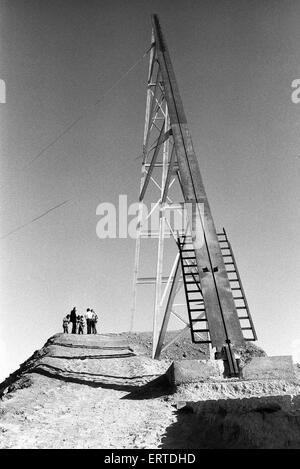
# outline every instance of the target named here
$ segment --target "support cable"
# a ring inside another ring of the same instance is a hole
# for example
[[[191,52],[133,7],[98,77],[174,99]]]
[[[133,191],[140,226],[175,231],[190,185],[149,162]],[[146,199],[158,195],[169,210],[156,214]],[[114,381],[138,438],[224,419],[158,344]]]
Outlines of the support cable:
[[[65,135],[80,121],[88,115],[92,110],[95,107],[120,83],[144,58],[149,52],[153,46],[151,44],[151,47],[127,70],[107,91],[99,98],[92,104],[87,107],[86,111],[79,116],[71,123],[67,126],[47,145],[40,151],[28,162],[16,171],[20,173],[28,169],[38,160],[54,145]],[[11,181],[8,183],[0,186],[0,190],[10,185],[11,188]]]

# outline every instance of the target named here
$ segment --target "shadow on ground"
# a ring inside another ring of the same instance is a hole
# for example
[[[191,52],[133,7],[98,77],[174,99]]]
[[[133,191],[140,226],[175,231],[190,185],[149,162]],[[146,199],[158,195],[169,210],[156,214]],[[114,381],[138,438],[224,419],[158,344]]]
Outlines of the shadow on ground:
[[[63,359],[70,360],[78,360],[95,359],[99,360],[100,359],[107,359],[124,358],[128,358],[136,355],[129,353],[127,354],[118,354],[110,355],[112,354],[104,355],[75,355],[71,356],[55,355],[48,354],[44,356],[47,358]]]
[[[29,372],[33,374],[39,374],[53,379],[80,384],[96,388],[100,388],[111,389],[130,393],[120,399],[136,400],[153,399],[171,394],[175,391],[170,385],[168,380],[164,374],[145,384],[131,384],[127,381],[143,380],[148,377],[142,376],[127,377],[125,376],[118,376],[103,374],[95,374],[86,372],[74,373],[68,373],[64,370],[47,364],[43,364],[35,367]],[[124,383],[117,381],[122,381],[123,379]]]
[[[160,448],[171,449],[177,449],[181,448],[190,449],[289,449],[300,448],[300,409],[293,406],[289,408],[274,401],[274,395],[268,404],[268,398],[262,403],[260,398],[248,398],[229,400],[204,401],[200,403],[196,414],[189,404],[177,412],[177,421],[167,428],[165,434],[162,439]],[[283,401],[286,396],[278,396]]]
[[[86,374],[90,375],[90,379],[84,379],[79,376],[83,373],[77,376],[73,374],[72,376],[56,372],[53,370],[48,370],[44,368],[35,368],[30,372],[45,376],[49,378],[60,380],[66,382],[70,382],[84,385],[89,386],[95,388],[100,388],[111,389],[119,391],[131,392],[136,390],[139,386],[127,384],[121,384],[110,382],[97,381],[98,376],[94,374],[95,380],[91,379],[93,375],[88,373]]]
[[[135,400],[143,400],[157,398],[173,394],[177,390],[172,386],[171,386],[166,376],[167,375],[163,375],[158,377],[144,385],[138,387],[129,394],[123,397],[122,399]]]

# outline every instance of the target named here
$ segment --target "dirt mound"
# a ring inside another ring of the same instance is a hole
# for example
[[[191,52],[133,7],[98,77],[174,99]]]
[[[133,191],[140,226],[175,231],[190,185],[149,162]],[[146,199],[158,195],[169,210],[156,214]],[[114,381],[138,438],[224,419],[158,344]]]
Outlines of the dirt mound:
[[[24,373],[41,371],[59,375],[61,362],[69,367],[71,358],[74,367],[78,366],[74,372],[77,376],[81,367],[83,373],[88,372],[87,368],[91,368],[92,375],[95,367],[95,358],[109,359],[131,357],[135,356],[152,358],[152,332],[124,332],[120,334],[92,335],[56,334],[50,337],[42,349],[38,350],[0,385],[0,395],[5,390],[15,388],[21,385],[18,381],[23,377]],[[190,336],[190,332],[186,331],[181,337],[174,340],[179,331],[167,331],[165,342],[175,341],[161,354],[161,362],[154,362],[157,370],[161,371],[159,363],[163,363],[163,369],[174,360],[189,359],[206,359],[210,356],[207,344],[192,344]],[[241,359],[241,364],[247,363],[253,356],[265,356],[266,354],[263,350],[251,343],[247,343],[246,347],[238,349]],[[22,381],[29,383],[29,379],[27,375]],[[107,361],[107,369],[111,366]],[[98,342],[101,336],[101,344]]]
[[[173,419],[174,409],[164,398],[168,387],[160,379],[170,365],[168,361],[155,361],[145,355],[139,356],[135,353],[125,337],[117,334],[86,336],[56,334],[50,338],[43,348],[32,355],[20,368],[1,384],[0,389],[2,396],[0,403],[1,422],[0,427],[0,448],[131,448],[154,447],[159,446],[160,436]]]
[[[57,334],[50,338],[42,349],[37,351],[0,385],[0,416],[0,448],[145,448],[154,449],[224,447],[228,446],[235,447],[258,447],[254,432],[259,432],[259,424],[270,435],[262,441],[262,447],[300,447],[299,429],[300,401],[293,398],[293,407],[271,407],[270,396],[278,395],[285,399],[300,395],[300,383],[262,381],[246,382],[242,380],[231,379],[185,385],[177,389],[171,388],[164,374],[173,360],[188,359],[203,359],[207,357],[207,346],[200,347],[191,343],[188,334],[175,341],[163,354],[160,361],[151,359],[152,341],[150,333],[124,333],[90,336]],[[265,353],[251,344],[239,353],[244,361]],[[249,402],[254,398],[264,399],[265,412],[259,404]],[[283,438],[279,440],[277,428],[284,429]],[[170,332],[167,339],[174,339],[176,332]]]
[[[209,358],[209,349],[207,344],[192,344],[191,337],[189,329],[181,336],[178,339],[174,340],[178,333],[178,331],[169,331],[166,333],[165,344],[173,341],[161,354],[161,359],[175,360],[188,359],[204,360]],[[151,357],[152,351],[152,332],[147,332],[127,333],[125,332],[119,335],[125,338],[133,349],[139,354],[143,354]],[[267,356],[266,352],[251,342],[246,342],[245,346],[241,347],[234,347],[234,350],[241,356],[241,366],[243,366],[247,363],[254,357]]]
[[[169,365],[169,362],[151,360],[147,355],[137,355],[134,351],[127,338],[123,334],[91,335],[56,334],[48,340],[42,349],[37,351],[25,362],[21,365],[19,369],[0,385],[0,395],[18,389],[29,386],[32,374],[40,374],[58,379],[81,383],[88,383],[92,385],[119,384],[125,385],[129,382],[133,382],[137,385],[144,384],[150,380],[164,373]]]
[[[260,357],[267,356],[266,352],[257,346],[252,342],[246,342],[245,346],[239,347],[233,347],[234,351],[238,353],[240,357],[240,366],[243,367],[252,360],[253,357]]]
[[[207,344],[193,344],[191,341],[191,336],[189,331],[187,331],[182,335],[178,339],[174,340],[180,331],[167,331],[164,344],[173,341],[161,354],[161,359],[173,360],[186,359],[207,359],[209,353]],[[121,336],[125,338],[136,353],[140,355],[152,356],[152,332],[140,332],[134,333],[122,332]]]

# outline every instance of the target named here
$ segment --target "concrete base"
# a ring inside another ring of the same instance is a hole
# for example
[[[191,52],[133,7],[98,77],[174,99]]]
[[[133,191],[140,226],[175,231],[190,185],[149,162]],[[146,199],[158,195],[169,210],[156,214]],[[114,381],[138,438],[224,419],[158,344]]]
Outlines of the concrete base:
[[[171,385],[177,386],[183,384],[212,381],[223,379],[223,362],[220,360],[183,360],[181,361],[174,361],[169,368],[166,373],[167,378]],[[270,357],[254,357],[248,364],[244,366],[241,372],[240,379],[248,381],[259,380],[278,380],[293,381],[297,380],[296,374],[291,356],[272,356]]]
[[[255,357],[247,364],[243,367],[242,372],[242,379],[249,380],[273,379],[288,380],[295,380],[296,376],[291,356],[272,356],[268,357]]]
[[[174,361],[168,370],[167,369],[166,375],[171,385],[178,385],[203,381],[208,381],[212,379],[218,378],[222,376],[221,370],[218,363],[214,360],[202,361],[204,360],[183,360],[181,361]]]

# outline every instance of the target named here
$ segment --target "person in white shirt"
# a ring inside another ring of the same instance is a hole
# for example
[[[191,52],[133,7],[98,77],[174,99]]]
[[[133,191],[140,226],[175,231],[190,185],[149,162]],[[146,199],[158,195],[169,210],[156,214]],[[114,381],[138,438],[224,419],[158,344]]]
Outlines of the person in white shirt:
[[[87,312],[85,316],[86,317],[87,329],[87,334],[91,334],[92,320],[92,312],[89,307],[88,309],[87,307]]]

